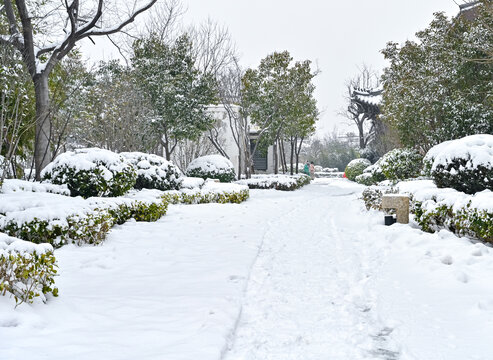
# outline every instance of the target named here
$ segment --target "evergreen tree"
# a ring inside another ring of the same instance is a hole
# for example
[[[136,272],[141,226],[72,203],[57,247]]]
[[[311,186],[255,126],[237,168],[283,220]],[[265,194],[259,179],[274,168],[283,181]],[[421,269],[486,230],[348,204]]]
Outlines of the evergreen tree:
[[[403,144],[426,151],[432,146],[443,141],[478,133],[493,133],[493,64],[485,62],[477,62],[472,59],[486,59],[487,55],[483,49],[493,43],[493,29],[485,24],[485,13],[480,11],[477,19],[471,22],[461,17],[449,19],[442,13],[437,13],[428,28],[416,34],[419,42],[407,41],[402,47],[395,43],[389,43],[383,53],[386,59],[390,61],[390,66],[385,69],[383,76],[384,86],[382,119],[396,129]]]
[[[187,139],[194,140],[213,125],[214,121],[211,116],[206,113],[207,106],[216,101],[215,83],[211,74],[205,74],[198,70],[193,55],[192,43],[187,35],[180,36],[173,44],[169,45],[164,42],[158,37],[151,34],[149,37],[135,41],[133,46],[134,54],[132,61],[141,91],[146,95],[155,114],[155,129],[161,135],[161,143],[168,161],[179,141]]]

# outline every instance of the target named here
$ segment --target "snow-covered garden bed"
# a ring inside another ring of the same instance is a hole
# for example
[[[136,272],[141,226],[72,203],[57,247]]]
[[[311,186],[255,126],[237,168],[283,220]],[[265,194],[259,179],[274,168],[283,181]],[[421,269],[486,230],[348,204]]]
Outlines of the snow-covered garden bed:
[[[472,195],[461,192],[451,188],[439,188],[430,180],[401,181],[394,186],[376,186],[368,187],[363,193],[363,199],[368,209],[372,208],[381,210],[381,199],[384,193],[400,193],[410,195],[411,202],[410,209],[416,222],[424,231],[433,232],[443,229],[449,230],[460,236],[468,236],[483,241],[493,243],[493,191],[485,190]]]
[[[273,189],[287,191],[292,191],[310,183],[311,180],[310,177],[304,174],[286,175],[279,174],[277,175],[254,175],[249,179],[243,179],[235,182],[236,184],[245,185],[252,189]]]

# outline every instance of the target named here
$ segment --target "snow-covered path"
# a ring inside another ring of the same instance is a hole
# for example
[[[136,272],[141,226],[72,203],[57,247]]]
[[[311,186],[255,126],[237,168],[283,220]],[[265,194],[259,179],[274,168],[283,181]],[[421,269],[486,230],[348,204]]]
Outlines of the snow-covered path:
[[[354,186],[342,182],[330,189],[322,182],[312,185],[311,191],[306,194],[288,214],[272,223],[266,235],[257,261],[252,271],[240,322],[232,349],[225,359],[231,360],[268,359],[396,359],[400,354],[385,340],[391,329],[377,320],[372,313],[374,306],[374,294],[367,288],[367,282],[373,272],[378,269],[385,256],[367,244],[375,231],[369,218],[362,217]]]
[[[382,213],[364,211],[358,196],[362,187],[344,180],[321,180],[298,191],[288,193],[269,190],[251,191],[251,198],[243,204],[172,206],[166,216],[156,223],[129,223],[115,228],[102,246],[68,246],[56,251],[61,275],[56,279],[61,295],[47,304],[23,305],[14,310],[10,299],[0,296],[0,360],[42,359],[59,360],[103,359],[108,360],[355,360],[361,359],[438,360],[493,360],[493,250],[489,247],[460,239],[445,231],[434,234],[423,233],[411,225],[382,226]]]

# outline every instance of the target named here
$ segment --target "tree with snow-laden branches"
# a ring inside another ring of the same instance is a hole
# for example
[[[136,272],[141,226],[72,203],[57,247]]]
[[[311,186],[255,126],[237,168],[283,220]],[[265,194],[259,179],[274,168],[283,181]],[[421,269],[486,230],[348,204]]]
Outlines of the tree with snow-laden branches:
[[[118,11],[119,5],[117,0],[99,0],[83,1],[77,0],[57,2],[53,1],[27,0],[3,0],[3,4],[0,8],[0,22],[8,24],[8,32],[0,32],[0,44],[13,47],[20,53],[34,85],[36,102],[36,126],[35,149],[36,176],[39,180],[41,170],[51,161],[50,147],[51,131],[51,124],[49,110],[50,103],[49,82],[50,73],[61,60],[72,51],[81,40],[98,36],[106,36],[117,33],[134,21],[137,16],[152,7],[157,0],[136,1],[124,7],[129,10],[124,14]]]
[[[250,116],[252,124],[258,128],[258,136],[252,155],[260,149],[274,144],[274,170],[277,174],[279,162],[277,148],[281,147],[281,156],[284,156],[282,140],[287,139],[292,146],[291,163],[294,159],[294,154],[298,158],[303,140],[313,133],[315,122],[318,118],[318,110],[313,95],[315,88],[311,80],[318,74],[311,71],[311,64],[309,60],[292,64],[293,59],[287,50],[283,52],[275,52],[262,59],[258,69],[248,69],[242,79],[246,113]]]
[[[385,58],[390,61],[390,66],[385,69],[383,76],[384,87],[382,112],[384,121],[395,127],[403,144],[421,149],[423,151],[442,141],[479,133],[493,133],[493,65],[485,61],[476,61],[481,59],[488,60],[488,55],[485,51],[493,42],[493,28],[487,25],[492,19],[480,3],[476,19],[467,19],[460,16],[449,20],[443,13],[437,13],[428,28],[417,33],[418,42],[408,41],[401,46],[396,43],[389,43],[383,51]]]
[[[154,123],[156,131],[161,135],[161,143],[167,160],[169,160],[179,141],[187,139],[194,140],[198,139],[203,132],[209,130],[215,121],[206,112],[207,106],[216,101],[215,81],[212,74],[202,72],[197,68],[196,59],[193,55],[193,44],[188,35],[181,35],[171,44],[167,44],[154,34],[150,34],[148,37],[134,41],[134,56],[132,61],[141,90],[148,99],[157,118]]]

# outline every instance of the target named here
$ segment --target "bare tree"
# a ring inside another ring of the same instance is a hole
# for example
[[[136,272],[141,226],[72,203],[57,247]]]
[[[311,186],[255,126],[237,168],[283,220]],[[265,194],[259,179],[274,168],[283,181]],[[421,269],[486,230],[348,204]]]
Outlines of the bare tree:
[[[137,0],[125,4],[128,10],[123,14],[119,9],[124,5],[116,1],[104,0],[81,1],[77,0],[65,0],[60,3],[51,1],[40,4],[26,0],[16,0],[15,4],[10,0],[3,0],[4,7],[0,9],[0,16],[7,19],[9,26],[9,35],[0,35],[0,43],[13,46],[20,53],[32,79],[35,88],[36,106],[36,125],[35,148],[34,154],[36,167],[36,178],[39,179],[41,171],[51,160],[50,151],[51,127],[49,114],[50,102],[48,82],[49,75],[59,61],[63,59],[81,40],[98,36],[106,36],[117,33],[134,21],[137,16],[152,7],[158,0],[146,0],[142,4]]]
[[[238,150],[238,178],[243,174],[248,178],[251,176],[251,169],[253,165],[253,159],[250,150],[250,127],[247,115],[244,110],[242,86],[242,82],[243,72],[236,60],[231,66],[218,77],[218,92],[220,100],[225,109],[230,130]]]
[[[377,115],[380,113],[379,102],[381,98],[381,93],[379,75],[369,67],[364,64],[358,75],[352,79],[348,81],[346,85],[347,91],[346,99],[348,104],[347,109],[343,110],[340,114],[348,119],[357,126],[359,139],[359,146],[363,150],[375,136],[375,123]]]

